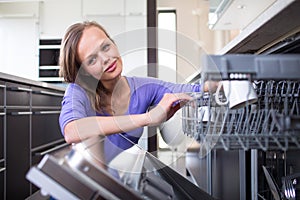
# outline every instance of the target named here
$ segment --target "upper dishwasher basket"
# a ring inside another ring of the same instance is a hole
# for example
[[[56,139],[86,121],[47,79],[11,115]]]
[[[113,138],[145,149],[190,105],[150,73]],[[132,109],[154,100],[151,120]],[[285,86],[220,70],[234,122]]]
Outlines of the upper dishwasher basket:
[[[190,102],[183,108],[182,115],[182,126],[185,133],[201,143],[201,147],[207,150],[215,148],[222,148],[226,150],[235,149],[260,149],[264,150],[277,149],[283,150],[292,149],[300,149],[300,55],[225,55],[221,56],[207,56],[204,60],[203,71],[201,75],[201,82],[209,80],[250,80],[257,94],[258,98],[257,102],[253,104],[247,103],[245,107],[237,109],[231,109],[226,105],[218,105],[215,100],[215,93],[211,92],[196,94],[197,98]]]

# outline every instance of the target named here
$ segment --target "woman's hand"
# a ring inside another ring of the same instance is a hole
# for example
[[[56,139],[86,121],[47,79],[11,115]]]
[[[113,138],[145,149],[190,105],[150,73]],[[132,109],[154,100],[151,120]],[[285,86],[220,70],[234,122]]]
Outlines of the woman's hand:
[[[148,121],[148,126],[153,126],[158,125],[165,121],[166,121],[172,117],[176,112],[178,110],[183,106],[189,101],[193,99],[192,97],[186,94],[182,93],[166,93],[161,100],[157,106],[152,109],[147,113]]]
[[[216,90],[219,84],[219,81],[206,81],[204,84],[204,91],[206,92],[210,92],[214,93]]]

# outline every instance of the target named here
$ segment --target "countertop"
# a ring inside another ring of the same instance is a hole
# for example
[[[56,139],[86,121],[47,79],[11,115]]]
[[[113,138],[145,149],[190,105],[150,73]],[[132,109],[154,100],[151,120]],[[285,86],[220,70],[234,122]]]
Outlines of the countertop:
[[[33,86],[43,87],[44,88],[53,89],[61,91],[64,91],[65,89],[65,87],[54,84],[38,81],[33,80],[21,77],[8,74],[0,72],[0,80],[4,81],[8,81],[13,82],[25,84]]]

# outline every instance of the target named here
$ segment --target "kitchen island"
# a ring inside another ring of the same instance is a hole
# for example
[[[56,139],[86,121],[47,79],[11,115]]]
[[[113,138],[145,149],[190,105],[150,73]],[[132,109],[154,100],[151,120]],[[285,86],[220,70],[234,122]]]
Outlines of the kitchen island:
[[[3,73],[0,73],[0,140],[1,144],[0,157],[0,189],[1,199],[25,199],[37,190],[30,182],[26,180],[25,176],[30,167],[39,162],[43,155],[52,151],[61,146],[66,144],[60,131],[58,122],[58,118],[60,113],[61,103],[65,88],[61,86],[32,80]]]

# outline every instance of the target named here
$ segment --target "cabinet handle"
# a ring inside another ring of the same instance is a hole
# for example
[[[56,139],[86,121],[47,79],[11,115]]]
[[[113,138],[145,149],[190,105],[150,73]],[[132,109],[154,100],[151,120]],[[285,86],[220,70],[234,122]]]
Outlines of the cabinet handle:
[[[34,112],[34,114],[60,114],[61,111],[36,111],[38,112]]]
[[[29,88],[17,87],[9,87],[10,90],[15,91],[21,91],[30,92],[33,90]]]
[[[4,116],[5,114],[6,113],[2,112],[1,111],[0,116]]]
[[[56,150],[69,145],[68,143],[63,143],[63,144],[55,146],[56,147],[51,148],[41,152],[36,152],[35,155],[38,156],[42,156],[52,152]]]
[[[33,113],[29,111],[27,112],[11,112],[11,115],[30,115]]]
[[[0,173],[6,170],[6,168],[4,167],[2,168],[0,168]]]
[[[33,93],[46,95],[55,96],[63,97],[65,95],[61,93],[60,93],[45,91],[33,91]]]
[[[1,85],[0,83],[0,88],[6,88],[6,86],[5,85]]]

